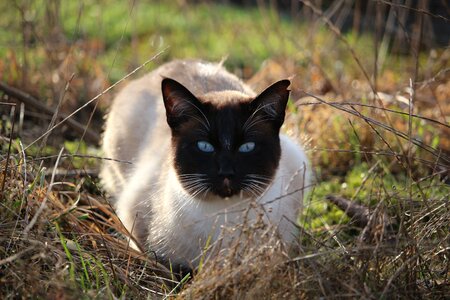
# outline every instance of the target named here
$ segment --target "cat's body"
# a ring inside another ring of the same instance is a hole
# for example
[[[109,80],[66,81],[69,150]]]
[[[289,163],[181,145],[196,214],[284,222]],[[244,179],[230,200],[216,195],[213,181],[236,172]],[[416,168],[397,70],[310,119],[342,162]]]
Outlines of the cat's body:
[[[219,65],[198,61],[176,61],[164,65],[145,76],[132,82],[121,91],[115,99],[107,120],[103,146],[106,157],[133,163],[106,161],[101,172],[102,181],[106,189],[114,198],[118,215],[126,227],[148,250],[155,251],[158,256],[176,263],[190,263],[195,264],[210,236],[214,242],[222,225],[231,226],[242,222],[243,212],[254,202],[261,204],[265,212],[265,220],[277,225],[282,239],[290,243],[295,237],[295,222],[301,207],[305,187],[309,184],[310,171],[304,151],[287,137],[282,135],[278,138],[278,131],[284,119],[284,110],[288,94],[288,81],[279,82],[255,99],[253,91]],[[283,104],[279,106],[270,106],[279,99]],[[249,212],[250,219],[254,217],[254,212]],[[176,81],[166,79],[161,83],[164,77],[175,79]],[[257,107],[251,105],[260,102]]]

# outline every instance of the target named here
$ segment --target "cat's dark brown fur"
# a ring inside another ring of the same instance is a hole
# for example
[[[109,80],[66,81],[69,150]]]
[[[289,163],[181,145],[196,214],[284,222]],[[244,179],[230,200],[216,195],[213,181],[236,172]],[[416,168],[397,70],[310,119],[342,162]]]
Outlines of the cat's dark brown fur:
[[[284,120],[285,110],[289,94],[287,88],[290,83],[286,80],[281,81],[274,84],[257,97],[240,100],[233,98],[229,101],[223,101],[218,94],[211,97],[196,97],[181,84],[171,79],[163,79],[162,84],[162,89],[168,123],[171,128],[172,136],[172,145],[174,153],[174,164],[177,174],[204,174],[202,183],[194,186],[222,197],[230,197],[242,191],[248,191],[257,194],[259,190],[264,190],[265,186],[270,183],[277,169],[281,153],[279,137],[279,130]],[[198,141],[206,141],[214,147],[214,151],[210,152],[201,151],[198,147]],[[180,182],[184,185],[185,189],[195,193],[196,189],[192,188],[191,180],[185,180],[181,175]],[[247,143],[254,143],[254,150],[246,152],[239,151],[240,147]],[[256,181],[253,175],[257,175],[260,180]],[[255,184],[258,190],[252,189]]]

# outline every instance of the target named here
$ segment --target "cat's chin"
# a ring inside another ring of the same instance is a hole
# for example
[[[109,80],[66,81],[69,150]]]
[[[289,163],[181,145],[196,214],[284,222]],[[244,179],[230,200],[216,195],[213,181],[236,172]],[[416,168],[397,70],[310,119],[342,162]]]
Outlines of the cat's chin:
[[[251,193],[244,190],[237,190],[235,191],[212,191],[212,194],[220,199],[227,200],[231,198],[249,199],[250,198],[254,197],[256,195],[253,193]]]
[[[239,194],[239,191],[233,192],[235,191],[218,191],[214,192],[214,194],[220,197],[225,199],[235,196]]]

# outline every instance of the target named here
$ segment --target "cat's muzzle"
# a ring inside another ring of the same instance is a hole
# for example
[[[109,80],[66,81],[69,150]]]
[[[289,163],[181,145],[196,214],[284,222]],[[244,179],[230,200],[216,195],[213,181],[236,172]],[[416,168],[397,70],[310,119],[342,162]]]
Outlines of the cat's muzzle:
[[[221,197],[226,198],[226,197],[230,197],[239,193],[240,189],[235,186],[232,179],[226,177],[222,179],[221,178],[220,182],[214,192]]]

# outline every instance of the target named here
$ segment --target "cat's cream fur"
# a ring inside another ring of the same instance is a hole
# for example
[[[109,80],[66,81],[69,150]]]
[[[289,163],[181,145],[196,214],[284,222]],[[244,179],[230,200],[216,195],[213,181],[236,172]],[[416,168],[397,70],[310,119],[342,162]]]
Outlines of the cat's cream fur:
[[[161,81],[163,77],[173,78],[189,89],[194,95],[226,101],[230,99],[255,97],[255,93],[235,76],[229,73],[219,65],[198,61],[174,61],[161,67],[141,78],[131,82],[116,96],[107,119],[103,142],[103,150],[106,157],[129,162],[106,161],[101,172],[102,181],[106,190],[114,197],[117,213],[128,230],[151,250],[173,262],[180,261],[189,261],[195,263],[209,236],[217,238],[219,226],[242,222],[242,211],[249,207],[249,203],[253,201],[263,206],[266,213],[265,220],[277,226],[283,240],[289,243],[295,238],[295,226],[290,222],[295,222],[302,204],[304,189],[310,183],[310,171],[305,152],[287,136],[280,136],[282,154],[274,180],[258,199],[249,199],[245,194],[224,199],[208,193],[205,199],[192,198],[181,186],[171,161],[171,134],[166,118],[161,92]]]

